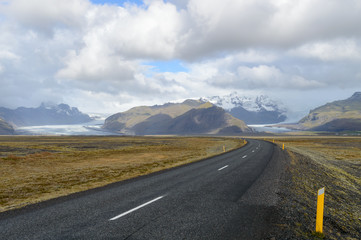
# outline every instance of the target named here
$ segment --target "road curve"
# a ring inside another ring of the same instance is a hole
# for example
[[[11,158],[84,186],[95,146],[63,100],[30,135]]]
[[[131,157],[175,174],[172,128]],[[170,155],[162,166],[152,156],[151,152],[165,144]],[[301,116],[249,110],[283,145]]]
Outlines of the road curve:
[[[0,239],[152,239],[262,239],[269,236],[269,227],[277,214],[262,188],[268,190],[275,186],[270,186],[271,180],[264,176],[271,176],[275,163],[277,166],[277,159],[274,155],[276,147],[272,144],[264,141],[250,140],[247,145],[239,149],[211,158],[184,166],[122,182],[34,205],[18,210],[0,213]]]

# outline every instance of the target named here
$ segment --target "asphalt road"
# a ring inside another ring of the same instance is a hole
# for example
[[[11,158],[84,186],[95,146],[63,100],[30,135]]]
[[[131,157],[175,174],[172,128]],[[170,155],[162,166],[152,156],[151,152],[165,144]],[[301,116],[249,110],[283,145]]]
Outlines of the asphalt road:
[[[185,166],[114,184],[108,186],[37,204],[18,210],[0,213],[0,239],[153,239],[268,239],[271,229],[277,215],[274,206],[274,190],[277,180],[277,167],[278,161],[275,155],[277,148],[271,143],[250,139],[248,144],[242,148],[225,154]]]

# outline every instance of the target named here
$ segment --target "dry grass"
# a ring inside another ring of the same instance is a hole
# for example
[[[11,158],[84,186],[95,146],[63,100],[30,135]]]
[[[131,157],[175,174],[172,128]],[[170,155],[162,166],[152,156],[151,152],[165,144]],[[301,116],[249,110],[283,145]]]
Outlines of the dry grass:
[[[361,183],[361,137],[320,137],[304,138],[300,137],[296,138],[291,138],[275,139],[279,144],[284,143],[289,150],[307,156],[319,164],[332,175],[333,173],[335,178],[340,178],[342,181],[342,185],[352,189],[360,191]],[[350,180],[352,182],[348,184]]]
[[[184,164],[222,153],[224,144],[228,151],[241,146],[244,142],[233,138],[189,137],[69,137],[10,136],[0,138],[0,212],[20,207],[29,204],[105,185],[110,183],[127,179]]]
[[[298,202],[293,207],[300,208],[305,222],[309,222],[307,226],[295,226],[300,236],[306,236],[306,239],[312,238],[310,234],[314,229],[316,198],[317,190],[322,187],[326,187],[325,200],[325,224],[324,229],[327,239],[359,239],[361,236],[361,207],[360,203],[361,195],[361,137],[323,137],[319,136],[309,137],[296,136],[290,137],[274,137],[276,143],[281,147],[284,142],[286,150],[291,158],[290,169],[292,176],[292,185],[291,190],[295,197],[293,201]],[[272,141],[269,137],[267,140]]]

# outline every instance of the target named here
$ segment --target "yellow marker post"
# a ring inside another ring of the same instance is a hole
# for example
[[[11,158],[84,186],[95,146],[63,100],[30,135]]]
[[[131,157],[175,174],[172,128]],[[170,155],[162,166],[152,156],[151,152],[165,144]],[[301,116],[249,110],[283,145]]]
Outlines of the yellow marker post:
[[[275,142],[273,138],[273,144]]]
[[[323,233],[323,221],[324,203],[324,198],[325,188],[322,188],[318,190],[317,206],[316,223],[316,232]]]
[[[225,152],[225,146],[223,146],[223,152]]]
[[[283,150],[284,150],[284,146],[285,147],[283,142],[282,149]]]
[[[246,142],[248,141],[244,140],[244,144],[248,143]]]

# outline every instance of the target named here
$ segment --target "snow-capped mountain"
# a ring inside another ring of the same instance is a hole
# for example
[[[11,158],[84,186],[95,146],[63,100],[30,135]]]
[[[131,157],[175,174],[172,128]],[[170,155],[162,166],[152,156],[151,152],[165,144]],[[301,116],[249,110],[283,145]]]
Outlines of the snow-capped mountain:
[[[42,103],[38,108],[30,108],[20,107],[16,109],[9,109],[0,107],[0,116],[6,121],[10,123],[19,127],[24,126],[54,125],[69,124],[75,124],[88,122],[92,120],[88,115],[81,112],[75,107],[71,107],[66,104],[61,104],[57,105],[53,104],[46,104]]]
[[[265,95],[255,96],[245,96],[241,95],[236,92],[231,93],[231,94],[223,96],[215,96],[202,98],[202,100],[208,101],[216,105],[225,109],[226,110],[230,110],[236,107],[242,107],[248,111],[256,112],[259,111],[281,111],[285,112],[286,110],[282,103],[276,101],[272,99]]]
[[[215,96],[202,98],[203,101],[208,101],[212,103],[217,106],[221,107],[227,111],[233,116],[242,120],[246,122],[246,124],[266,124],[277,123],[285,121],[287,117],[286,114],[287,111],[283,104],[272,99],[265,95],[255,96],[247,96],[241,95],[236,92],[234,92],[229,95],[221,96]]]

